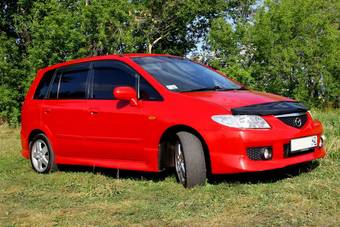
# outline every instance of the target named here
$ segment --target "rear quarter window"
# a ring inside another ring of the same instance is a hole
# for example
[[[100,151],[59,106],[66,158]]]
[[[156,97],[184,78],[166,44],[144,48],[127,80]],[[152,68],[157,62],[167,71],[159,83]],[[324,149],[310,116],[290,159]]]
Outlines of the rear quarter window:
[[[42,77],[36,90],[33,98],[36,99],[42,99],[46,98],[48,90],[49,87],[54,74],[55,70],[51,70],[47,72],[42,76]]]

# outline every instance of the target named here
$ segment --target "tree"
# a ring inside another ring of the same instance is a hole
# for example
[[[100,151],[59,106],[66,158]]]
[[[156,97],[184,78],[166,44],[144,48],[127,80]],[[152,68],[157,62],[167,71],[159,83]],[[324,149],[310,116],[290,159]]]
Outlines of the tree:
[[[23,0],[17,1],[13,0],[0,1],[0,122],[5,120],[12,125],[17,125],[20,114],[20,102],[22,101],[25,94],[25,79],[26,81],[25,68],[23,61],[25,56],[27,45],[30,40],[29,32],[26,25],[22,19],[29,14],[31,8],[27,1]]]
[[[8,121],[12,125],[17,125],[20,113],[19,109],[21,100],[24,95],[23,83],[21,77],[23,72],[20,68],[19,49],[16,42],[16,39],[9,37],[4,33],[0,33],[0,93],[0,122],[4,120]]]
[[[250,48],[246,39],[246,33],[250,23],[254,19],[252,19],[255,8],[254,9],[255,0],[248,0],[236,1],[232,0],[226,2],[226,8],[222,17],[216,18],[212,23],[208,38],[208,48],[210,48],[214,56],[215,57],[209,59],[208,63],[214,67],[219,69],[231,77],[248,86],[249,87],[256,87],[254,79],[251,75],[251,69],[249,61]]]
[[[131,12],[127,11],[131,6],[129,2],[125,0],[110,1],[106,0],[91,1],[79,0],[53,0],[49,1],[39,0],[32,1],[28,0],[7,0],[0,3],[0,93],[0,121],[8,121],[12,124],[17,124],[20,116],[20,105],[37,69],[59,62],[75,58],[113,53],[122,53],[136,50],[132,34],[133,29],[130,25],[131,19]]]
[[[129,2],[122,0],[118,0],[113,2],[108,0],[94,1],[71,1],[71,3],[52,0],[47,3],[42,2],[35,4],[32,14],[32,22],[30,26],[32,41],[28,49],[29,59],[30,64],[35,68],[44,67],[62,61],[87,56],[92,56],[110,54],[127,52],[135,50],[133,42],[132,31],[130,24],[131,19],[126,8],[129,8]]]
[[[223,9],[221,8],[223,1],[219,0],[206,1],[200,0],[175,0],[171,1],[161,0],[136,0],[131,2],[135,4],[135,21],[137,28],[135,34],[136,36],[141,37],[140,44],[140,51],[145,51],[149,53],[156,52],[163,52],[180,55],[184,54],[194,47],[198,39],[206,33],[210,23],[210,19],[215,17]]]
[[[250,78],[245,80],[252,82],[256,88],[292,97],[313,105],[332,105],[339,106],[339,68],[340,40],[339,19],[340,5],[338,1],[289,0],[281,1],[267,1],[261,6],[257,8],[254,16],[249,21],[233,24],[227,20],[217,20],[213,25],[209,37],[213,49],[225,64],[219,66],[226,71],[232,71],[236,68],[236,72],[241,72],[239,79]]]
[[[339,27],[340,5],[338,1],[291,0],[284,1],[268,1],[264,6],[260,8],[255,18],[255,23],[249,31],[249,39],[253,48],[252,56],[253,66],[253,75],[258,82],[258,86],[267,90],[296,98],[312,105],[332,103],[338,105],[337,101],[339,94],[339,81],[340,63],[339,59],[340,49],[340,32]]]

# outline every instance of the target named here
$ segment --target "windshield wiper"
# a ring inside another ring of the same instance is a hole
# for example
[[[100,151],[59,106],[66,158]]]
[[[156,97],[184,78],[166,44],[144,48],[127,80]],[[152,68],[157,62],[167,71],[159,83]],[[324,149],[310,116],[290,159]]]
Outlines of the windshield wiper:
[[[245,87],[235,88],[223,88],[219,86],[215,86],[213,87],[207,87],[195,89],[182,91],[180,92],[190,92],[205,91],[223,91],[238,90],[246,90],[246,88]]]
[[[211,91],[223,89],[224,88],[222,88],[219,86],[216,86],[212,87],[205,87],[196,89],[186,90],[181,92],[188,92],[203,91]]]

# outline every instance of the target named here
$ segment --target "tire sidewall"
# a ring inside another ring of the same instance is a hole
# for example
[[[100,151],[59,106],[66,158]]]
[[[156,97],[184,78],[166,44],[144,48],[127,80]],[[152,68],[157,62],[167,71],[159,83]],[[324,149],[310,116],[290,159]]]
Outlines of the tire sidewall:
[[[203,145],[199,138],[195,135],[189,132],[181,131],[176,134],[178,138],[178,142],[181,144],[184,161],[185,169],[185,183],[180,182],[183,186],[187,188],[191,188],[200,185],[204,185],[206,181],[206,177],[207,175],[205,157]],[[178,180],[177,172],[176,170],[176,175]]]

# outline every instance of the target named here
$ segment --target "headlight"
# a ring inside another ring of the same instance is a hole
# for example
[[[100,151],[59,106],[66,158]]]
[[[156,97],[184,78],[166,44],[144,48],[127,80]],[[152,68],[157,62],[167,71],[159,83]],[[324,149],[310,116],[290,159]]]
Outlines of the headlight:
[[[218,123],[229,127],[240,128],[259,129],[263,129],[270,128],[270,126],[262,117],[255,115],[214,115],[213,117],[212,115],[212,120]]]

